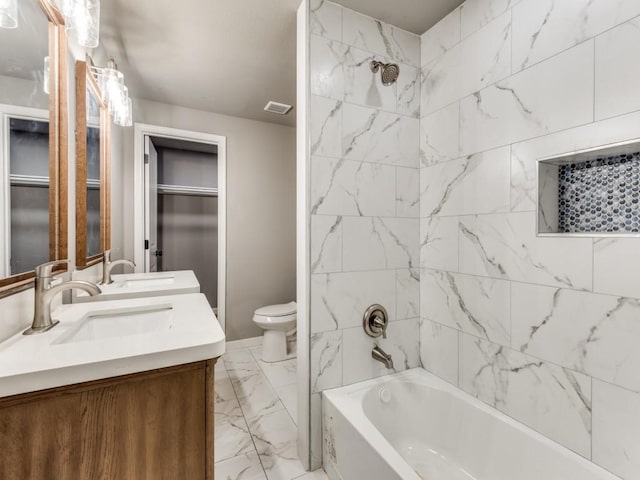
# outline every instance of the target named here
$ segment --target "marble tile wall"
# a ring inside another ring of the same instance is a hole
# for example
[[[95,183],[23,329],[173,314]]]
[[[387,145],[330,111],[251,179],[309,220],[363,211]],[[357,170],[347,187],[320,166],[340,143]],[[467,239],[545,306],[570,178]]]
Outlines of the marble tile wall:
[[[636,60],[640,52],[640,3],[636,0],[468,0],[421,37],[420,180],[419,301],[420,358],[424,367],[464,390],[627,480],[640,478],[640,273],[640,238],[542,238],[536,236],[536,162],[538,158],[640,138],[640,68]],[[409,258],[388,254],[394,261]],[[325,312],[325,322],[329,325],[332,317]]]
[[[419,366],[419,308],[420,152],[420,37],[327,1],[313,0],[310,4],[310,139],[311,307],[310,324],[312,461],[317,465],[321,456],[321,391],[372,378],[389,372],[371,357],[374,340],[366,335],[361,325],[363,313],[373,302],[384,305],[390,316],[388,338],[379,340],[379,345],[393,356],[397,371]],[[379,74],[372,74],[369,65],[373,59],[400,65],[400,77],[394,86],[383,86]]]

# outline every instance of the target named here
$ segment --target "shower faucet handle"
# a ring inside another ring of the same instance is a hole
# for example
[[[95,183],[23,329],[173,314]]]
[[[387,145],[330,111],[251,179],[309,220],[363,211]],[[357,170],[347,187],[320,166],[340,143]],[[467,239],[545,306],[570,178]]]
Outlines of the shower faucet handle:
[[[366,311],[363,318],[363,327],[365,331],[370,337],[377,338],[381,336],[386,339],[386,331],[388,324],[388,315],[386,310],[381,304],[373,304]]]

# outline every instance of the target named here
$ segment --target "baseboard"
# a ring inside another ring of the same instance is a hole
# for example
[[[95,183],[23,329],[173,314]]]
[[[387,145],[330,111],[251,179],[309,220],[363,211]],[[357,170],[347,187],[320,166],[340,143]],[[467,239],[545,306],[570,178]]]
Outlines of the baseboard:
[[[262,343],[262,336],[257,336],[259,337],[255,337],[226,342],[226,352],[232,351],[250,348],[260,346]]]

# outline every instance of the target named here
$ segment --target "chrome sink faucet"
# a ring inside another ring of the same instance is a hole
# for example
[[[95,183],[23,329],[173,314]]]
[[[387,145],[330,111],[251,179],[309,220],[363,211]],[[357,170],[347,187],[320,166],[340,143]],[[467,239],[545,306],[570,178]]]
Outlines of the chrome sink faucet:
[[[42,333],[47,331],[59,323],[58,321],[52,322],[51,317],[51,304],[52,300],[57,294],[69,289],[77,288],[85,291],[92,296],[97,295],[102,292],[95,284],[85,281],[68,281],[52,286],[51,281],[53,277],[53,271],[54,267],[68,264],[68,260],[60,260],[46,263],[35,268],[35,296],[34,315],[32,326],[23,332],[24,335],[28,335]]]
[[[132,269],[136,267],[135,263],[127,259],[123,259],[111,261],[111,250],[106,250],[103,254],[103,263],[102,261],[103,269],[102,280],[101,285],[107,285],[113,283],[111,276],[112,269],[118,265],[129,265]]]
[[[384,364],[387,369],[394,369],[394,365],[393,363],[392,356],[383,351],[378,345],[375,345],[372,351],[372,358]]]

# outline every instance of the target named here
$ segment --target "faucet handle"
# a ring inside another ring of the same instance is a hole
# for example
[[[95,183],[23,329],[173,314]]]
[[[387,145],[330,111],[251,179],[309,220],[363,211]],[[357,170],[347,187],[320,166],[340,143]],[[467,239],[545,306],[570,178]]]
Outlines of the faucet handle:
[[[386,329],[388,325],[388,315],[386,310],[381,304],[373,304],[366,311],[363,318],[363,326],[367,335],[374,338],[381,337],[386,338]]]
[[[376,314],[372,320],[371,321],[373,327],[379,331],[381,330],[383,339],[387,339],[386,332],[387,324],[386,319]]]
[[[108,249],[103,252],[103,263],[107,263],[111,262],[111,254],[112,250],[110,249]]]
[[[46,278],[51,277],[53,273],[53,269],[57,266],[67,265],[68,267],[69,259],[59,260],[52,261],[39,265],[35,269],[35,276],[38,278]]]

